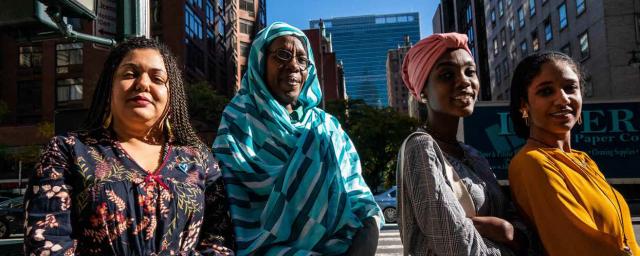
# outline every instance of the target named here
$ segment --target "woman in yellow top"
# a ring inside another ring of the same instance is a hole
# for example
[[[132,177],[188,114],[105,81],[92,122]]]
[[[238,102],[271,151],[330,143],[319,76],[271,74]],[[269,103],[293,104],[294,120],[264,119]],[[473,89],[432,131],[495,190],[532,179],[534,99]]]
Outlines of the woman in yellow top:
[[[510,111],[516,134],[528,140],[524,146],[511,161],[509,168],[509,178],[512,194],[519,209],[532,228],[537,231],[543,244],[546,255],[640,255],[640,248],[636,242],[631,222],[629,208],[622,195],[610,186],[594,161],[585,153],[571,148],[571,129],[577,123],[581,123],[582,98],[581,94],[582,76],[579,65],[565,54],[554,52],[532,54],[522,60],[515,70],[511,85],[511,96]]]

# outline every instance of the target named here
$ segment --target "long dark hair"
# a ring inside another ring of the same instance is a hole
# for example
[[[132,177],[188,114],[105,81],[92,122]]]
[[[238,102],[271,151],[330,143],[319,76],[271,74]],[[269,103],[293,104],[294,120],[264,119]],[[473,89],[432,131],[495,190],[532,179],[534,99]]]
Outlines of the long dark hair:
[[[510,116],[513,123],[515,133],[520,137],[525,139],[529,137],[529,128],[522,117],[521,109],[521,105],[523,101],[527,104],[528,100],[527,90],[533,80],[541,71],[542,66],[546,63],[553,61],[557,61],[565,63],[575,72],[579,79],[581,91],[584,83],[584,74],[579,64],[569,56],[561,52],[549,51],[544,52],[534,53],[521,60],[514,71],[513,77],[511,81],[510,110]]]
[[[160,43],[153,39],[149,39],[142,37],[133,37],[119,44],[110,52],[99,77],[88,114],[84,124],[84,129],[91,130],[101,128],[106,119],[110,114],[110,105],[112,94],[113,78],[118,66],[126,55],[132,51],[138,49],[153,49],[158,51],[162,56],[167,72],[169,86],[169,100],[167,117],[169,121],[174,138],[173,143],[177,145],[201,147],[207,148],[196,134],[189,121],[188,108],[181,71],[174,56],[164,44]]]

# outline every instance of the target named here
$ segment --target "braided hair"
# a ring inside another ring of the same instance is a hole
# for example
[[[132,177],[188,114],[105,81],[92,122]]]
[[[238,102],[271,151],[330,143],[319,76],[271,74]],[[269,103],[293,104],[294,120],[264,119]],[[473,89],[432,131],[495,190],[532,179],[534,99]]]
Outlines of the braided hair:
[[[168,112],[165,118],[169,118],[174,139],[173,143],[176,145],[187,146],[192,146],[200,148],[207,148],[197,135],[190,122],[188,111],[187,98],[185,93],[183,79],[175,57],[165,45],[155,40],[142,37],[133,37],[117,45],[109,54],[105,62],[97,83],[90,109],[84,124],[84,128],[88,130],[92,130],[101,128],[106,119],[110,116],[110,103],[114,76],[119,65],[126,55],[132,51],[138,49],[153,49],[158,51],[163,58],[168,77],[169,89],[169,97]]]

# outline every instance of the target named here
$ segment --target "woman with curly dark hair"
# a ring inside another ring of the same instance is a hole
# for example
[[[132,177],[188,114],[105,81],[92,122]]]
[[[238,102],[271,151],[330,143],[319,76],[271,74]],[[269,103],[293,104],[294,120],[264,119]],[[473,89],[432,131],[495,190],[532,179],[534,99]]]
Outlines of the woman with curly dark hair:
[[[122,43],[111,51],[100,75],[90,110],[83,130],[54,137],[45,148],[35,174],[31,179],[25,198],[26,223],[25,246],[27,254],[46,255],[55,254],[110,255],[193,254],[196,248],[215,253],[229,254],[234,246],[233,232],[219,169],[211,153],[196,135],[190,124],[181,74],[174,57],[165,46],[151,39],[133,38]],[[201,230],[203,239],[199,241]]]

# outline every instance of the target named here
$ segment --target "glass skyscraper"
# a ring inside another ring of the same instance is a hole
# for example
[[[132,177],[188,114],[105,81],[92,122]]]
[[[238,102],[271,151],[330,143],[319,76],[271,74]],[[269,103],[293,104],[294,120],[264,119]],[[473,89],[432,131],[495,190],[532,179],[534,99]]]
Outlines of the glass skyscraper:
[[[310,21],[310,28],[319,28],[321,20],[327,32],[331,33],[333,44],[333,49],[336,53],[336,57],[343,61],[347,94],[350,99],[363,99],[369,105],[385,108],[388,104],[386,73],[386,65],[387,51],[404,45],[404,37],[408,35],[412,45],[420,39],[419,15],[415,12],[408,13],[343,17]]]

